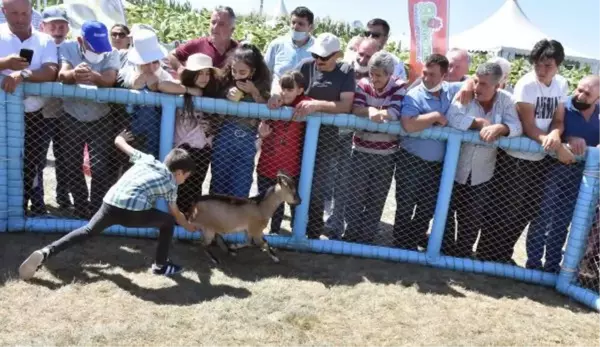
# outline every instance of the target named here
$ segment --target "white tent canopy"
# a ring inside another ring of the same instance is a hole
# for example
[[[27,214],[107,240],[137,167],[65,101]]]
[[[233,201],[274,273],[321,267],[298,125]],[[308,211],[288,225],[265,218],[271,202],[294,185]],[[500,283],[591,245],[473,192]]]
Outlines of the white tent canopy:
[[[284,0],[280,0],[278,4],[275,8],[271,16],[267,16],[271,18],[267,21],[267,25],[274,26],[276,25],[278,19],[282,17],[288,17],[288,12],[284,2]]]
[[[549,37],[536,27],[526,16],[517,2],[517,0],[506,0],[502,7],[491,16],[479,24],[461,33],[450,38],[450,47],[458,47],[466,49],[470,51],[483,51],[492,52],[511,59],[516,54],[524,55],[529,53],[535,44],[540,40]],[[600,61],[587,56],[563,44],[568,59],[589,65],[597,72]]]

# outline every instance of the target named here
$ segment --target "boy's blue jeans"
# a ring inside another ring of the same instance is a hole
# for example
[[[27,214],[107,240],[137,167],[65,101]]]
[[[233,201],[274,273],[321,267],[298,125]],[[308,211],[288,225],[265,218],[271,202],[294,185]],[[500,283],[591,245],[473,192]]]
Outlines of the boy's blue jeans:
[[[562,258],[562,248],[566,240],[568,232],[567,228],[572,218],[585,163],[579,162],[572,165],[566,165],[558,163],[552,166],[546,180],[543,185],[543,193],[540,207],[537,216],[530,224],[527,236],[526,247],[528,259],[526,264],[528,268],[541,268],[543,255],[545,250],[545,260],[544,271],[555,272],[560,271],[560,265]]]
[[[256,153],[256,131],[250,131],[245,127],[229,121],[225,121],[221,127],[218,134],[214,140],[212,155],[211,180],[210,193],[228,195],[239,197],[248,197],[253,181],[254,162]]]

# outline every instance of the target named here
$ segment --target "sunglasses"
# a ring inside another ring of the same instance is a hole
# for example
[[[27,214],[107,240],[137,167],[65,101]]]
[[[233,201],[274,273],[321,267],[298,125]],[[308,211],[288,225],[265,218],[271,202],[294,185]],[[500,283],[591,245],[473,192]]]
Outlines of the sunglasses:
[[[371,37],[376,39],[381,37],[383,34],[375,32],[368,31],[364,31],[363,34],[366,37]]]
[[[314,60],[320,60],[324,62],[327,61],[333,57],[337,52],[335,52],[325,57],[320,56],[314,53],[311,54]]]
[[[112,38],[119,38],[121,39],[126,37],[127,35],[126,33],[122,32],[112,32],[111,35]]]

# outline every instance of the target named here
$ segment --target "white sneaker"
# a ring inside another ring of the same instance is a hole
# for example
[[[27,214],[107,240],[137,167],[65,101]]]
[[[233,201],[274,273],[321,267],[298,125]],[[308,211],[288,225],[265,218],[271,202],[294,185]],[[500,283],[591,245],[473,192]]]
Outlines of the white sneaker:
[[[37,270],[39,269],[46,259],[47,253],[41,250],[36,250],[21,264],[19,268],[19,272],[20,278],[24,280],[28,280],[32,278]]]

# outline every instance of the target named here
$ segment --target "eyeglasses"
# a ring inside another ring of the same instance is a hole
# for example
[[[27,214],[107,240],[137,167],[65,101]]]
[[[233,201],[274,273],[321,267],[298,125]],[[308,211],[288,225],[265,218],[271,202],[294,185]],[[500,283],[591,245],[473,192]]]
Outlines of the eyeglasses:
[[[384,34],[375,32],[368,31],[364,31],[363,34],[366,37],[371,37],[376,39],[381,37]]]
[[[126,37],[127,35],[126,33],[122,32],[112,32],[111,35],[112,38],[119,38],[121,39]]]
[[[313,58],[314,59],[316,60],[327,61],[333,57],[337,52],[335,52],[325,57],[320,56],[314,53],[311,54]]]

